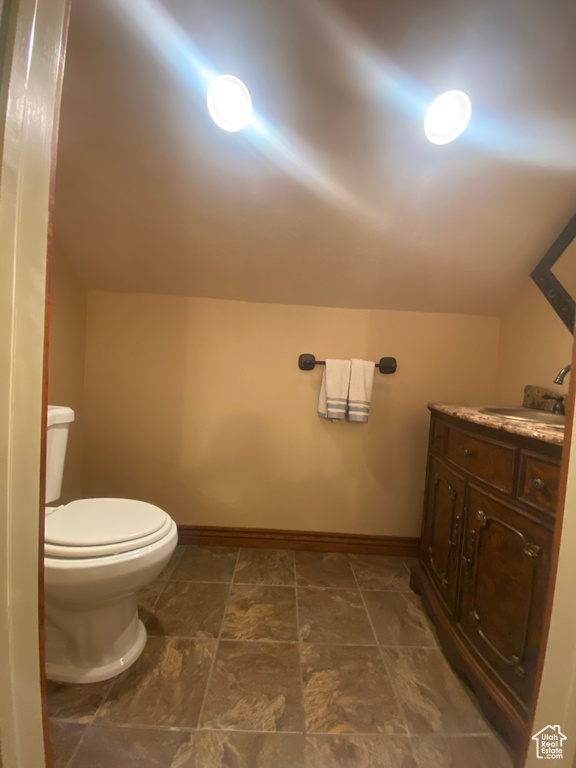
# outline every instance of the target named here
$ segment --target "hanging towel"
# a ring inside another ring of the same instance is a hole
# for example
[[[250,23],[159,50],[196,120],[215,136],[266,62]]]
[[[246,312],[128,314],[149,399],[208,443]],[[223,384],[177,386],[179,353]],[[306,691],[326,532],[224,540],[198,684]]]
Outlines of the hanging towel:
[[[351,361],[345,360],[327,359],[322,378],[318,409],[318,416],[335,421],[343,420],[346,414],[350,377]]]
[[[348,398],[348,419],[352,422],[367,422],[368,420],[375,368],[375,363],[352,358],[351,364],[350,383]]]

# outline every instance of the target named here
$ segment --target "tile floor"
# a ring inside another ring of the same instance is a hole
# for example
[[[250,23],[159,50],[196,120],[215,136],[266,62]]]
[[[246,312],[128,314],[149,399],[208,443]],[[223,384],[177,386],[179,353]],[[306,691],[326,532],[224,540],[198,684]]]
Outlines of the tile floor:
[[[148,645],[136,664],[114,680],[86,686],[49,683],[49,709],[55,768],[464,768],[512,768],[508,754],[485,721],[469,693],[444,660],[418,598],[409,590],[409,563],[400,558],[217,547],[179,546],[163,574],[140,595],[140,613],[149,633]]]

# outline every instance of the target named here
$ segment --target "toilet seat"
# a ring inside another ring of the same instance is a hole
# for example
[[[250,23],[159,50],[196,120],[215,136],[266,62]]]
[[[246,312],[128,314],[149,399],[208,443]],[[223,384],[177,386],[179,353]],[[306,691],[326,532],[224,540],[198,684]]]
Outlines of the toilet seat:
[[[99,498],[78,500],[54,509],[47,513],[45,527],[45,555],[49,557],[78,559],[110,556],[129,552],[156,543],[169,534],[173,525],[171,518],[161,509],[149,503],[126,499]]]

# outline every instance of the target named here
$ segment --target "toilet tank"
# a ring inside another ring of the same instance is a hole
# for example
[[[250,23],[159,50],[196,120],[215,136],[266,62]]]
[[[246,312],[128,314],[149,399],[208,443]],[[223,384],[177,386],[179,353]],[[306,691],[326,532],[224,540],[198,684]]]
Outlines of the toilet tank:
[[[45,499],[46,505],[60,498],[69,428],[70,423],[74,421],[74,412],[71,408],[63,406],[49,406],[47,417],[46,477],[46,495]]]

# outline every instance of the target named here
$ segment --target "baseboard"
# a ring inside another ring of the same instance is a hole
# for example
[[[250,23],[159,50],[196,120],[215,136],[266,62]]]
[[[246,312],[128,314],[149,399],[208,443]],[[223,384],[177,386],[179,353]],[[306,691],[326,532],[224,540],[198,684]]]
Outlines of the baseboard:
[[[304,531],[272,529],[219,527],[186,525],[178,525],[179,540],[180,544],[193,544],[252,547],[352,553],[410,557],[418,557],[420,542],[418,538]]]

